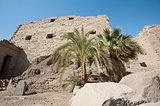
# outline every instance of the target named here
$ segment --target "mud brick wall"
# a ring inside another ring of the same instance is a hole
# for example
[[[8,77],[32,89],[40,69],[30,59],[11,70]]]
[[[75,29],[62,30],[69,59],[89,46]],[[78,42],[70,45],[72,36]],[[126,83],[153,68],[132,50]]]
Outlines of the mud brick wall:
[[[92,36],[96,36],[95,35],[103,32],[103,29],[108,28],[111,30],[111,28],[109,24],[109,19],[106,15],[102,15],[100,16],[91,16],[87,17],[73,16],[55,17],[47,18],[42,20],[26,23],[19,25],[11,37],[10,40],[12,42],[17,46],[18,46],[24,49],[24,53],[25,52],[30,63],[32,63],[37,57],[42,56],[48,55],[52,53],[54,49],[66,42],[61,40],[63,35],[66,33],[71,32],[73,32],[73,29],[76,28],[81,29],[82,25],[84,26],[85,31],[94,30],[97,32],[94,34],[92,34]]]
[[[22,49],[18,47],[17,47],[12,43],[6,40],[0,40],[0,71],[2,71],[2,68],[4,64],[5,58],[7,55],[10,56],[11,56],[11,58],[9,62],[9,64],[5,64],[9,66],[6,66],[6,67],[3,71],[4,76],[3,74],[2,76],[2,72],[0,76],[4,78],[8,78],[12,76],[14,72],[14,70],[13,72],[17,59],[19,54]]]
[[[145,27],[144,28],[141,32],[140,32],[136,38],[136,41],[143,47],[145,54],[143,55],[139,55],[139,61],[142,62],[144,61],[147,64],[151,66],[155,69],[159,69],[160,71],[160,25],[150,25]]]
[[[138,58],[135,60],[131,60],[129,63],[128,62],[126,67],[128,71],[138,71],[155,70],[159,70],[160,72],[160,25],[148,25],[150,26],[145,26],[141,32],[140,30],[140,33],[138,35],[135,39],[143,49],[144,50],[144,54],[142,55],[138,55]]]

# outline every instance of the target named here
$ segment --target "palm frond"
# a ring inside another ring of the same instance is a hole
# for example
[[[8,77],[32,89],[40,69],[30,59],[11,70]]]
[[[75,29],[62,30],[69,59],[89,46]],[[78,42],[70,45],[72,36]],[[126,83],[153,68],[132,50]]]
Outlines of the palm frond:
[[[116,38],[120,35],[121,29],[119,28],[115,28],[112,33],[111,36],[111,37]]]
[[[99,52],[103,54],[99,54],[97,55],[101,56],[101,60],[99,61],[103,61],[100,63],[103,63],[106,68],[109,75],[110,75],[111,79],[115,79],[115,81],[119,80],[118,76],[122,78],[122,75],[116,75],[121,73],[116,71],[113,67],[114,67],[114,62],[113,64],[114,55],[116,60],[117,58],[117,61],[121,61],[126,62],[130,60],[128,59],[135,59],[139,53],[143,53],[143,52],[142,48],[138,45],[138,43],[132,40],[132,36],[128,34],[124,34],[126,35],[119,33],[122,31],[118,28],[115,28],[112,32],[108,29],[105,29],[102,36],[101,34],[97,35],[97,39],[99,43],[101,50],[101,52]],[[108,54],[106,55],[105,56],[106,52],[108,49]],[[109,55],[110,55],[110,57],[106,57]],[[96,48],[95,50],[97,51]],[[105,60],[108,59],[107,61]],[[106,48],[107,50],[105,50]],[[123,71],[122,69],[121,71]]]
[[[82,75],[86,73],[86,65],[87,59],[92,58],[93,61],[95,61],[94,63],[96,64],[97,70],[100,70],[100,67],[102,56],[105,61],[104,63],[108,63],[107,62],[108,55],[107,58],[104,57],[109,54],[105,51],[107,51],[107,49],[103,48],[103,50],[100,49],[102,49],[101,46],[94,37],[89,38],[90,33],[94,30],[89,31],[86,33],[85,34],[83,26],[82,24],[81,33],[75,28],[73,32],[74,33],[69,33],[65,34],[64,39],[67,39],[68,41],[67,43],[57,48],[53,53],[51,57],[52,57],[52,63],[53,63],[51,68],[53,69],[54,67],[57,71],[60,70],[61,70],[60,82],[61,82],[65,69],[70,66],[70,61],[74,60],[80,62],[82,68],[81,69]],[[102,54],[105,53],[105,56]],[[81,79],[84,80],[85,78]],[[103,53],[101,53],[102,51],[103,51]]]

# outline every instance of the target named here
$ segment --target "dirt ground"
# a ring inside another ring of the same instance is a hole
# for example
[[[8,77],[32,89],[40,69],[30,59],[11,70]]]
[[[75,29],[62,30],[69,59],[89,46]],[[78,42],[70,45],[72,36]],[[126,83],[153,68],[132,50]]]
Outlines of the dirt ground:
[[[29,95],[19,96],[4,96],[6,95],[5,92],[0,92],[0,106],[70,106],[70,100],[72,96],[72,93],[56,92],[51,92],[36,94]]]

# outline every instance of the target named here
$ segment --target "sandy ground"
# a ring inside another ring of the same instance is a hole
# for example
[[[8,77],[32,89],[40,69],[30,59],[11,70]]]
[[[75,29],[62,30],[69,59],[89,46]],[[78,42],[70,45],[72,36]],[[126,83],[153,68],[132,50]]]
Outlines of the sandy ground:
[[[34,94],[30,95],[18,96],[3,96],[4,93],[0,93],[0,106],[70,106],[70,100],[72,96],[72,93],[66,93],[62,92],[64,93],[58,92],[47,92],[49,93]]]

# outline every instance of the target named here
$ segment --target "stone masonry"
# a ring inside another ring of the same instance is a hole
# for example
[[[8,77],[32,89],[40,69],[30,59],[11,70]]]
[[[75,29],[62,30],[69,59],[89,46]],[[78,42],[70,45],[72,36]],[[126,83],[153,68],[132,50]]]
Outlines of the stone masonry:
[[[140,32],[136,38],[136,41],[143,47],[144,51],[144,55],[139,55],[138,58],[140,62],[140,63],[144,62],[149,66],[154,69],[156,69],[160,70],[160,65],[159,67],[160,63],[160,25],[151,25],[144,27],[144,29]]]
[[[140,32],[136,38],[135,39],[143,49],[144,50],[144,54],[142,54],[138,55],[138,56],[137,60],[132,60],[128,63],[127,64],[129,65],[126,65],[127,71],[136,72],[134,71],[139,71],[156,70],[160,70],[160,66],[159,68],[160,62],[160,25],[147,25],[149,26],[145,26],[141,32],[140,30]]]
[[[31,64],[29,63],[33,63],[35,59],[41,56],[45,56],[49,55],[59,46],[65,43],[66,41],[67,40],[62,40],[64,34],[69,32],[73,32],[73,28],[77,28],[80,30],[83,24],[86,33],[88,30],[95,30],[95,33],[92,33],[91,36],[94,36],[100,33],[103,33],[104,28],[109,28],[111,31],[111,28],[109,24],[109,18],[105,15],[101,15],[99,16],[90,16],[86,17],[74,16],[54,17],[48,18],[41,20],[36,21],[22,24],[19,25],[11,37],[10,40],[12,42],[17,46],[18,46],[24,49],[23,53],[21,53],[21,57],[18,62],[16,63],[17,65],[15,68],[16,72],[22,71],[20,72],[22,73]],[[159,40],[160,42],[160,25],[149,25],[144,28],[138,35],[135,39],[142,47],[144,50],[144,55],[138,55],[138,57],[136,60],[132,60],[126,64],[126,67],[127,71],[133,72],[138,71],[144,71],[149,70],[160,69],[158,65],[160,64],[160,48],[159,50],[160,45]],[[20,59],[24,56],[26,60],[22,62],[24,59]],[[24,66],[23,70],[20,69]]]
[[[76,28],[81,29],[82,25],[84,26],[85,32],[90,30],[94,30],[97,32],[93,33],[92,32],[92,36],[103,32],[103,29],[108,28],[111,30],[111,28],[109,24],[109,18],[105,15],[102,15],[98,16],[90,16],[86,17],[74,16],[54,17],[48,18],[42,20],[26,23],[19,25],[16,30],[11,37],[10,40],[12,42],[16,45],[24,49],[24,51],[27,55],[27,57],[30,63],[32,63],[37,57],[44,56],[51,54],[55,48],[56,48],[60,45],[64,44],[66,42],[61,40],[64,34],[69,32],[73,32],[73,29]]]
[[[17,59],[19,54],[22,49],[19,47],[17,47],[12,43],[6,40],[0,40],[0,78],[10,78],[12,75],[14,71],[13,72]]]

